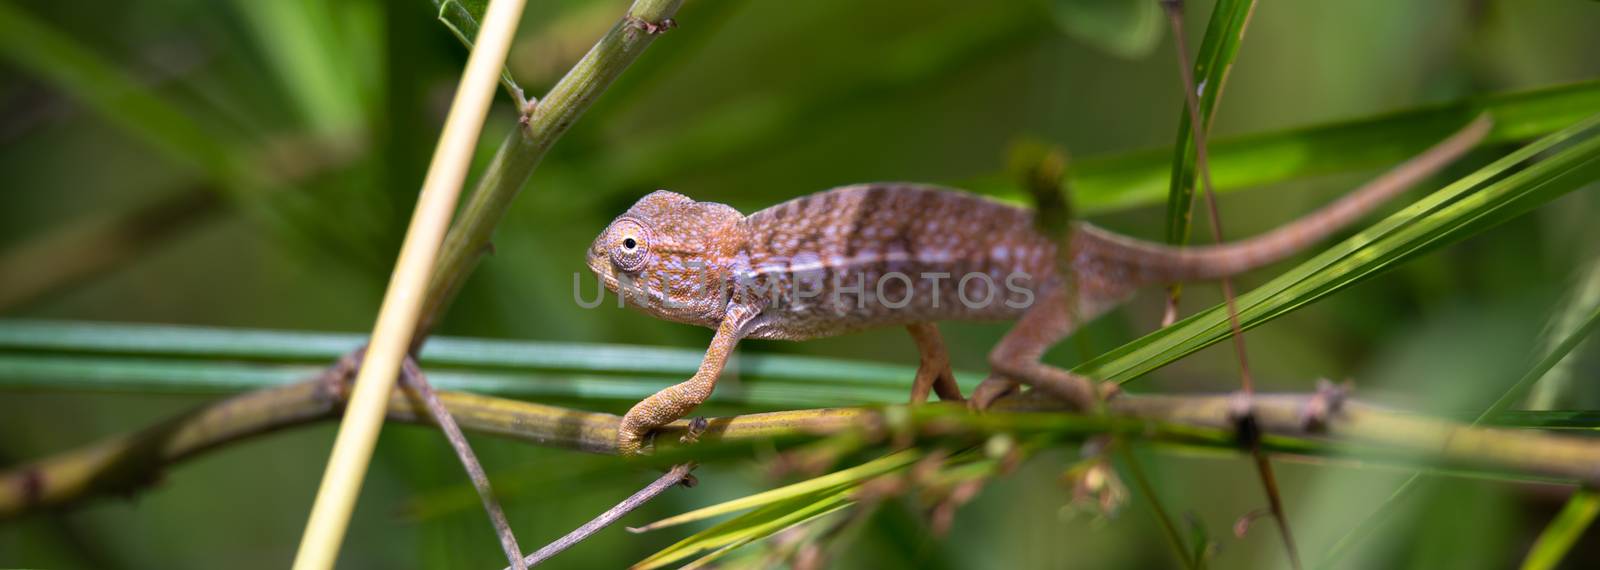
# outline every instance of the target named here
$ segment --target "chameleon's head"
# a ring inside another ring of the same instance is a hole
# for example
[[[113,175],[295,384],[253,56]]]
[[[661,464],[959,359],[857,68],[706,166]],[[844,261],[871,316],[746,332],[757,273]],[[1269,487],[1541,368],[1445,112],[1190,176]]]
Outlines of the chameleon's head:
[[[723,204],[695,201],[683,195],[659,189],[641,199],[609,225],[595,240],[588,253],[587,263],[609,290],[623,298],[626,303],[658,317],[685,323],[715,326],[725,312],[729,297],[732,266],[744,241],[747,230],[741,212]]]

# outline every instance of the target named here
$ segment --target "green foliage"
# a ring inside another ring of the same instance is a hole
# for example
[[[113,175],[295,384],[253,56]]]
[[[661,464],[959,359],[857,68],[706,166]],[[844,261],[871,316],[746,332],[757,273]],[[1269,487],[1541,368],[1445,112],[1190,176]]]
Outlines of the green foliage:
[[[219,192],[230,198],[204,220],[139,251],[97,240],[57,258],[63,268],[105,260],[25,304],[0,309],[0,453],[8,463],[79,445],[146,424],[225,394],[295,381],[361,341],[483,2],[0,2],[0,262],[34,238],[59,232],[70,237],[175,191]],[[706,332],[610,308],[575,309],[569,293],[581,252],[606,221],[650,187],[752,209],[832,185],[866,180],[970,181],[956,183],[1026,204],[1025,196],[1000,166],[1004,148],[1022,137],[1070,149],[1075,159],[1066,181],[1080,212],[1144,236],[1175,221],[1145,207],[1172,197],[1175,172],[1193,174],[1185,131],[1174,137],[1170,114],[1179,91],[1155,2],[697,2],[553,149],[494,237],[494,255],[484,262],[424,355],[440,386],[614,411],[681,379],[698,365]],[[1218,192],[1274,187],[1223,203],[1230,229],[1288,219],[1366,172],[1403,160],[1481,112],[1496,120],[1484,158],[1600,113],[1600,81],[1593,80],[1594,12],[1564,2],[1495,7],[1365,2],[1326,11],[1310,3],[1273,4],[1253,20],[1250,49],[1232,31],[1246,2],[1217,1],[1206,34],[1195,47],[1197,74],[1208,86],[1240,62],[1209,147]],[[1433,399],[1412,377],[1365,392],[1420,328],[1465,314],[1494,331],[1509,330],[1509,313],[1536,317],[1591,235],[1592,195],[1568,195],[1556,207],[1489,228],[1594,178],[1592,133],[1566,134],[1566,141],[1456,184],[1253,292],[1253,338],[1264,378],[1347,373],[1363,394],[1404,405]],[[313,428],[259,439],[167,473],[165,485],[126,501],[0,527],[0,564],[32,567],[282,567],[326,454],[327,432]],[[1122,567],[1170,563],[1152,548],[1157,530],[1138,515],[1091,527],[1059,518],[1058,464],[1048,453],[998,481],[959,516],[947,537],[931,539],[913,515],[887,531],[887,516],[860,521],[884,556],[873,567],[908,567],[921,559],[951,566]],[[351,537],[349,564],[420,567],[488,566],[500,561],[486,525],[437,435],[422,428],[387,431]],[[903,401],[914,353],[896,330],[804,344],[751,343],[705,413]],[[636,473],[607,459],[474,438],[526,546],[568,530],[637,487]],[[1256,567],[1274,550],[1269,532],[1238,539],[1221,530],[1260,501],[1220,434],[1204,445],[1147,450],[1155,484],[1211,567]],[[1523,556],[1512,537],[1540,497],[1476,492],[1421,503],[1391,542],[1360,551],[1375,568],[1440,561],[1437,546],[1464,540],[1489,565]],[[764,504],[673,547],[674,533],[597,535],[558,564],[616,568],[661,551],[706,560],[787,527],[841,512],[854,500],[840,487]],[[1181,356],[1226,336],[1215,309],[1085,365],[1120,380],[1152,376],[1150,388],[1207,389],[1207,378],[1230,378],[1230,363],[1200,355],[1150,375]],[[614,21],[621,4],[537,2],[507,64],[530,89],[543,88]],[[1403,463],[1340,464],[1340,452],[1313,441],[1271,442],[1275,449],[1318,458],[1314,469],[1284,468],[1296,527],[1364,527],[1358,517],[1381,499],[1338,498],[1354,515],[1295,508],[1330,480],[1378,479],[1395,465],[1490,486],[1515,475]],[[662,518],[769,490],[771,482],[738,462],[709,463],[695,492],[669,493],[636,516]],[[1600,429],[1595,392],[1580,381],[1554,393],[1565,408],[1503,412],[1486,422],[1528,429]],[[1529,565],[1593,555],[1576,537],[1593,511],[1587,492],[1576,495],[1528,558]],[[1071,341],[1088,358],[1143,335],[1148,306],[1109,316]],[[969,389],[999,326],[953,325],[945,329]],[[1074,442],[1089,434],[1166,428],[1044,418],[1011,430]],[[475,172],[516,124],[516,109],[496,108]],[[1469,345],[1418,357],[1475,363],[1489,357]],[[839,545],[837,564],[868,567],[867,546]],[[1512,378],[1450,386],[1451,393],[1500,391]],[[1569,358],[1576,379],[1592,376],[1593,356]],[[423,502],[416,517],[394,520],[392,506]]]
[[[487,0],[432,0],[438,10],[437,19],[468,49],[472,47],[479,30],[479,23],[484,16],[487,6]],[[501,78],[502,86],[519,106],[525,103],[524,91],[514,78],[508,68],[503,68]]]

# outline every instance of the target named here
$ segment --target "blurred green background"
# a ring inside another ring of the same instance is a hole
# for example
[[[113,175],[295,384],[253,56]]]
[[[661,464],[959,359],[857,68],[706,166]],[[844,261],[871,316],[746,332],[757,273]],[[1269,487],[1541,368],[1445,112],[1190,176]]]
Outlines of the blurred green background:
[[[0,166],[0,317],[352,332],[368,330],[466,52],[425,1],[143,0],[125,3],[28,1],[0,7]],[[1086,0],[975,2],[932,0],[771,2],[690,0],[665,34],[551,151],[502,225],[486,258],[440,328],[441,335],[702,348],[711,334],[613,307],[584,310],[572,301],[573,274],[592,288],[582,251],[607,222],[650,189],[667,188],[748,211],[831,186],[884,179],[962,184],[1003,174],[1010,145],[1035,138],[1088,157],[1171,145],[1182,97],[1171,42],[1157,13]],[[1598,200],[1591,188],[1251,332],[1251,369],[1267,389],[1307,390],[1318,377],[1355,379],[1364,398],[1453,415],[1480,410],[1526,369],[1540,327],[1596,248]],[[1257,8],[1218,112],[1214,137],[1272,131],[1600,77],[1600,4],[1575,0],[1264,2]],[[0,523],[0,566],[64,568],[282,568],[292,557],[335,430],[326,424],[253,439],[182,465],[140,495]],[[1110,519],[1074,514],[1059,476],[1077,450],[1043,453],[962,508],[949,537],[932,537],[914,503],[891,503],[832,552],[840,568],[1168,567],[1173,563],[1148,509],[1132,504]],[[499,567],[503,562],[488,524],[473,502],[420,517],[406,509],[423,499],[461,493],[466,481],[443,439],[429,428],[387,427],[341,557],[343,568]],[[1352,567],[1499,568],[1514,564],[1567,496],[1564,488],[1463,479],[1433,480],[1347,562]],[[654,475],[604,459],[481,437],[473,439],[526,550],[555,538],[635,490]],[[215,398],[215,393],[52,390],[0,384],[0,466],[126,432]],[[1253,468],[1245,458],[1142,453],[1165,505],[1206,527],[1220,543],[1217,567],[1282,566],[1278,537],[1265,525],[1235,539],[1232,521],[1264,503]],[[1303,552],[1313,559],[1381,502],[1406,472],[1290,464],[1279,467],[1286,503]],[[507,66],[530,94],[540,94],[616,20],[625,1],[531,2]],[[1253,235],[1311,210],[1370,177],[1377,169],[1294,181],[1221,197],[1228,235]],[[697,489],[671,492],[624,522],[634,524],[776,485],[758,460],[702,467]],[[901,330],[885,330],[805,343],[747,341],[741,350],[915,364],[915,350]],[[1062,344],[1050,360],[1077,363],[1156,327],[1161,296],[1151,291]],[[613,528],[554,560],[550,567],[620,567],[685,536],[680,528],[633,536]],[[1229,390],[1238,382],[1231,347],[1221,345],[1143,378],[1134,390]],[[956,369],[978,370],[1006,324],[946,324]],[[104,78],[52,78],[33,63],[83,54],[128,79],[133,91],[106,92]],[[1139,237],[1160,238],[1164,211],[1159,202],[1095,213],[1092,221]],[[1600,392],[1580,381],[1600,370],[1600,358],[1576,358],[1568,409],[1600,406]],[[484,131],[480,169],[514,123],[516,111],[502,95]],[[1567,559],[1574,569],[1600,563],[1597,531]],[[1189,3],[1190,50],[1202,36],[1211,2]],[[1187,287],[1186,311],[1218,301],[1214,285]],[[583,398],[572,405],[621,412],[629,399]],[[1441,184],[1511,147],[1500,145],[1441,176]],[[52,29],[47,40],[21,34],[23,20]],[[1239,281],[1245,290],[1274,274],[1269,268]]]

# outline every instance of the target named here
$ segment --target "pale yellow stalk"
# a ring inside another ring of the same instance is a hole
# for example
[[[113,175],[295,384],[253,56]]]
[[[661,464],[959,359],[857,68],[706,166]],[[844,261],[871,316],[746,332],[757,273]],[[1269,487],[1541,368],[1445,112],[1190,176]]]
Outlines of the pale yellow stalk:
[[[300,570],[319,570],[333,567],[366,472],[386,412],[389,396],[420,316],[424,292],[459,195],[487,112],[496,90],[501,69],[525,4],[524,0],[491,0],[443,129],[389,285],[293,566]]]

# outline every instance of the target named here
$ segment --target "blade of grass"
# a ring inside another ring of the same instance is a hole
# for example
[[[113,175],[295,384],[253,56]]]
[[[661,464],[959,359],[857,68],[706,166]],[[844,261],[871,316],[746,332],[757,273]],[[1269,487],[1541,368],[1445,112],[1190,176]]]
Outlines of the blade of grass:
[[[1193,77],[1197,78],[1198,112],[1202,124],[1201,133],[1209,133],[1214,113],[1255,6],[1255,0],[1219,0],[1214,7],[1193,66]],[[1182,244],[1187,242],[1191,223],[1197,151],[1189,110],[1185,104],[1181,110],[1167,200],[1166,237],[1167,243]]]
[[[854,486],[865,480],[911,465],[923,456],[914,448],[893,453],[860,465],[790,485],[698,509],[651,523],[635,529],[636,532],[644,532],[706,519],[803,497],[828,493],[845,486]]]
[[[840,510],[854,504],[852,497],[859,486],[848,485],[790,498],[713,526],[671,545],[635,564],[632,568],[636,570],[649,570],[661,568],[702,552],[712,551],[692,562],[691,566],[701,566],[743,545]]]
[[[1186,569],[1197,570],[1202,564],[1203,558],[1198,557],[1203,554],[1205,540],[1203,536],[1196,537],[1198,545],[1192,550],[1186,546],[1184,539],[1153,486],[1149,481],[1134,450],[1126,441],[1118,441],[1115,445],[1132,480],[1156,519],[1172,551]]]
[[[1547,570],[1555,568],[1578,541],[1600,511],[1600,495],[1590,489],[1578,489],[1571,497],[1555,518],[1540,534],[1521,565],[1521,570]]]

